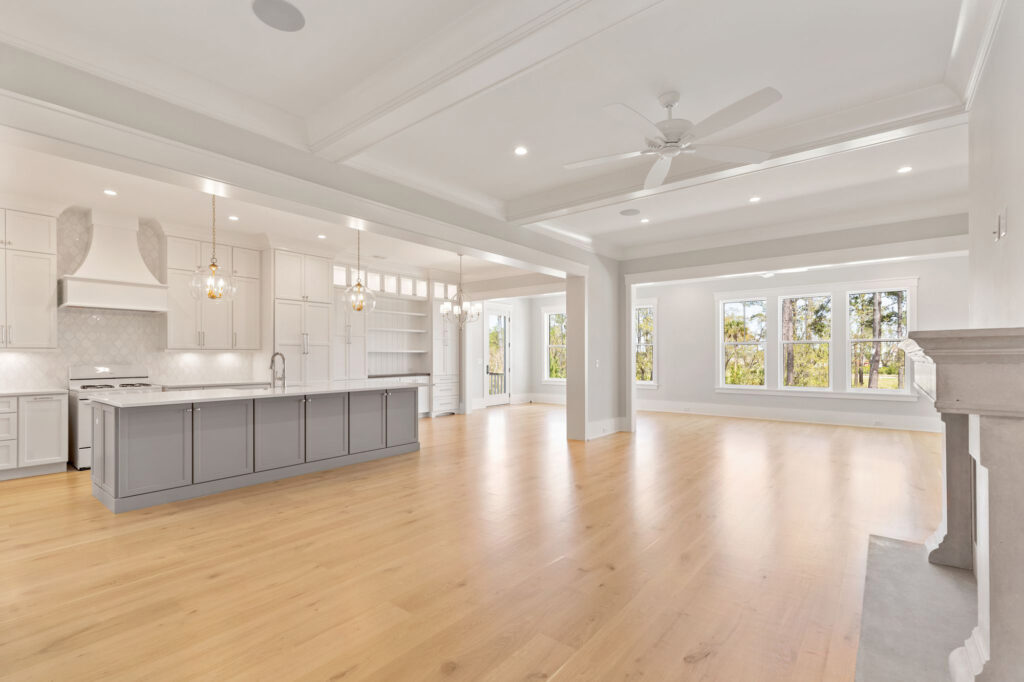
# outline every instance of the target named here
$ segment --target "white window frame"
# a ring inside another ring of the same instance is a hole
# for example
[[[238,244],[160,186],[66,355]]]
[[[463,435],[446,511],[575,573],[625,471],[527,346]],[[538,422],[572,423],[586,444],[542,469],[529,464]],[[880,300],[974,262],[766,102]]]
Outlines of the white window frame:
[[[541,312],[542,320],[543,346],[542,383],[547,384],[562,385],[566,384],[566,378],[553,378],[549,376],[549,371],[550,367],[549,362],[550,351],[549,338],[549,316],[555,314],[566,314],[566,308],[563,306],[550,306],[542,308]],[[567,347],[566,343],[566,354],[568,359]]]
[[[768,363],[770,355],[769,343],[771,328],[771,321],[769,317],[769,296],[762,293],[754,293],[749,295],[740,295],[716,296],[717,314],[717,325],[716,334],[718,340],[716,346],[717,388],[739,391],[750,391],[763,392],[768,389],[769,377],[769,368]],[[765,337],[763,342],[752,342],[726,343],[724,333],[724,306],[729,303],[756,301],[764,301],[766,317],[765,322]],[[765,382],[761,385],[749,385],[729,384],[725,383],[724,345],[764,345],[765,363]]]
[[[638,388],[645,388],[654,389],[658,387],[658,365],[660,354],[658,335],[659,324],[658,320],[657,299],[638,299],[634,301],[631,318],[631,342],[633,371],[632,375],[634,383]],[[636,379],[636,356],[638,345],[636,341],[636,311],[640,308],[651,308],[653,317],[652,344],[654,352],[652,367],[652,379],[648,381],[641,381]]]
[[[776,296],[777,300],[776,320],[777,332],[777,366],[776,377],[778,390],[788,392],[830,393],[834,391],[835,354],[833,353],[835,333],[835,295],[827,291],[819,291],[815,293],[801,293],[789,294],[781,293]],[[798,298],[815,298],[818,297],[828,297],[831,301],[830,324],[830,335],[827,340],[809,341],[798,341],[788,342],[783,339],[782,318],[782,306],[784,300]],[[827,387],[816,387],[786,386],[783,368],[783,361],[786,343],[802,344],[828,343],[829,350],[828,367],[828,373],[829,383]]]
[[[903,389],[864,388],[854,387],[852,381],[852,343],[872,342],[876,339],[854,339],[850,336],[849,313],[849,297],[854,294],[873,293],[902,290],[906,291],[907,321],[905,333],[907,339],[912,330],[916,329],[916,312],[917,290],[916,279],[911,282],[889,282],[867,283],[863,286],[847,289],[843,300],[845,324],[844,332],[845,344],[845,364],[843,370],[845,377],[845,391],[850,394],[868,395],[874,397],[915,395],[912,372],[913,367],[904,353],[904,385]],[[884,342],[900,343],[905,339],[878,339]]]

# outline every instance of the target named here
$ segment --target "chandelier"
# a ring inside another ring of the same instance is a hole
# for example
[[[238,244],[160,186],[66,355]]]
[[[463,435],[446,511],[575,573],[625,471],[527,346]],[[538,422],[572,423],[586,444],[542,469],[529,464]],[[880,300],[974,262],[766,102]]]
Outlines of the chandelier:
[[[355,283],[349,287],[346,291],[349,301],[354,312],[370,312],[374,310],[376,303],[376,299],[373,293],[362,283],[361,278],[362,274],[361,267],[361,249],[360,238],[361,230],[357,230],[357,265],[355,277]]]
[[[468,301],[464,294],[462,284],[462,255],[459,254],[459,279],[455,297],[450,301],[446,301],[440,305],[440,313],[447,322],[456,322],[461,330],[466,324],[475,322],[481,317],[481,304]]]
[[[221,274],[217,258],[216,215],[216,195],[211,195],[212,201],[212,249],[210,263],[206,266],[200,265],[193,274],[190,286],[192,296],[198,300],[205,300],[216,303],[231,299],[235,293],[236,289],[232,277],[228,274]]]

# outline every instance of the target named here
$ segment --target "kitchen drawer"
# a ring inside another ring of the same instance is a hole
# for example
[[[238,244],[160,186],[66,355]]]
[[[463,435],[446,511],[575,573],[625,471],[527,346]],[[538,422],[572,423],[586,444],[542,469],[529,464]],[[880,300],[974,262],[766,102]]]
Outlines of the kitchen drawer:
[[[18,399],[15,395],[10,397],[0,397],[0,413],[11,412],[16,412],[17,410]]]
[[[17,432],[18,416],[16,412],[0,414],[0,441],[13,440],[17,438]]]
[[[459,388],[457,383],[452,383],[450,384],[435,384],[433,387],[433,394],[435,398],[448,397],[453,397],[457,398],[459,393]]]
[[[433,404],[433,412],[441,412],[454,411],[458,409],[458,397],[434,397]]]
[[[0,470],[16,468],[17,464],[17,440],[7,440],[5,441],[0,441]]]

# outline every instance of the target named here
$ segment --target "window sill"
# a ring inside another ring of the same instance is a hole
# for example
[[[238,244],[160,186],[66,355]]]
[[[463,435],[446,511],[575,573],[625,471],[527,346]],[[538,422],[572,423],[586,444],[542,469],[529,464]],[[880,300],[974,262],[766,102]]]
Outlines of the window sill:
[[[634,382],[635,386],[639,389],[653,390],[657,390],[660,386],[655,382]]]
[[[567,383],[565,379],[556,379],[546,378],[542,380],[542,384],[563,386]]]
[[[727,394],[750,395],[783,396],[808,398],[847,399],[872,400],[900,402],[915,402],[919,400],[919,394],[906,392],[886,393],[860,392],[854,391],[840,391],[817,389],[769,389],[762,387],[752,386],[750,387],[716,387],[714,392]]]

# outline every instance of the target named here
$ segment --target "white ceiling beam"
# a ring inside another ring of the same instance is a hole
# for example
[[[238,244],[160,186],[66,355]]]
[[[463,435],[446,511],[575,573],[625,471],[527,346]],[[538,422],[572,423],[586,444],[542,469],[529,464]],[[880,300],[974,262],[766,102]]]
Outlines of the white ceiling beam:
[[[773,157],[764,163],[733,166],[722,164],[703,163],[695,170],[690,167],[671,173],[662,186],[652,190],[642,189],[643,173],[629,167],[597,179],[565,186],[506,202],[506,217],[511,222],[522,225],[541,222],[597,208],[611,206],[639,198],[681,190],[711,182],[764,171],[894,141],[932,131],[966,123],[966,115],[958,98],[946,85],[938,85],[896,97],[737,139],[727,143],[775,151]]]
[[[1002,13],[1006,0],[962,0],[961,8],[945,77],[945,82],[961,99],[967,110],[971,108],[976,90],[981,78]]]
[[[363,84],[343,94],[307,118],[310,148],[325,158],[341,161],[439,112],[538,66],[577,44],[624,22],[665,0],[519,0],[515,2],[481,3],[475,11],[462,19],[446,33],[427,43],[411,47],[407,58],[395,61],[389,69],[371,74]]]

